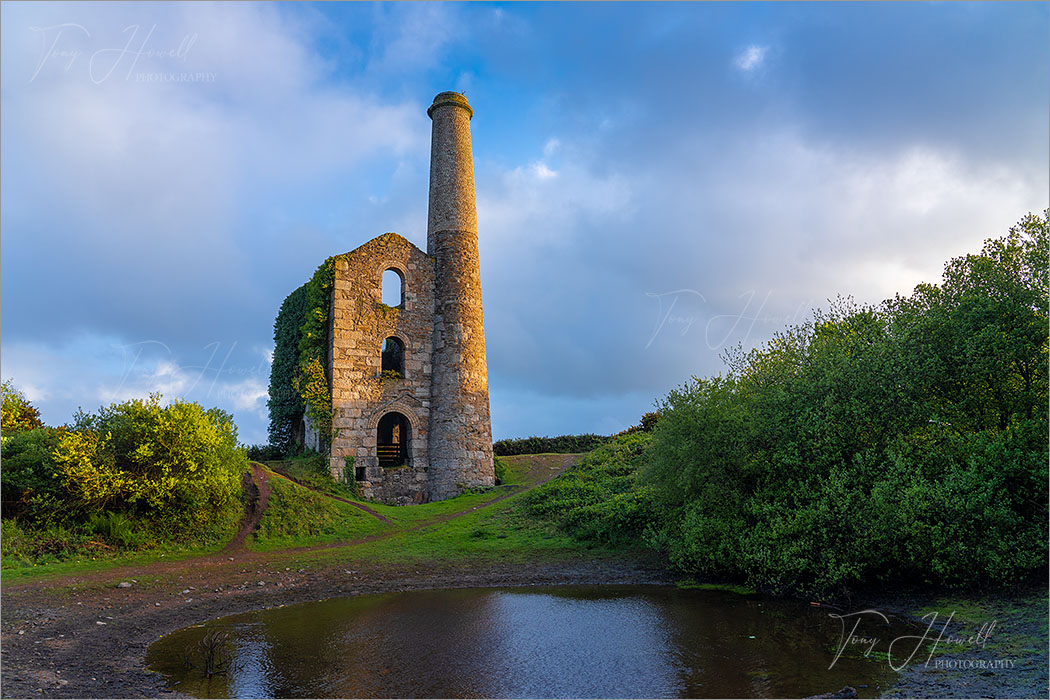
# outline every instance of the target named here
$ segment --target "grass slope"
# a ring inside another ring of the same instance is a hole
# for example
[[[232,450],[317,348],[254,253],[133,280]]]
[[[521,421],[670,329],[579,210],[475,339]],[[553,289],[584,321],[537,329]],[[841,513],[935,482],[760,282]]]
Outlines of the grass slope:
[[[269,505],[262,517],[258,530],[248,539],[248,549],[262,551],[322,544],[357,539],[389,530],[390,526],[353,506],[327,497],[271,473],[269,482],[271,490]]]

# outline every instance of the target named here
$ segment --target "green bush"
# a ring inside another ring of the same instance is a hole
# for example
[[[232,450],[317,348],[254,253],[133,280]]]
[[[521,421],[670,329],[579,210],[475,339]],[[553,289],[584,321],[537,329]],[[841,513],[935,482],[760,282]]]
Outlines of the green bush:
[[[251,445],[247,447],[247,458],[251,461],[263,462],[280,460],[286,457],[284,450],[276,446],[267,444],[268,445]]]
[[[4,380],[0,385],[0,434],[5,436],[22,431],[43,427],[38,410],[30,404],[23,393],[15,388],[10,380]]]
[[[554,437],[533,437],[518,439],[506,439],[498,441],[493,444],[494,454],[498,456],[510,456],[515,455],[553,453],[570,454],[588,452],[609,441],[612,438],[591,434],[565,435]]]
[[[55,466],[52,454],[59,442],[60,430],[49,428],[34,428],[5,437],[3,445],[3,464],[0,470],[0,484],[2,488],[3,511],[6,518],[24,514],[34,499],[55,498],[62,490],[62,483],[55,472]]]
[[[660,508],[659,522],[647,535],[680,569],[706,575],[735,577],[778,590],[833,591],[873,582],[923,582],[940,585],[1003,584],[1045,570],[1047,559],[1048,450],[1047,313],[1047,214],[1027,217],[1003,239],[988,241],[982,253],[949,261],[942,285],[919,285],[912,295],[867,308],[842,300],[809,323],[786,330],[761,349],[730,353],[727,376],[694,380],[669,394],[661,405],[649,462],[641,479]]]
[[[238,447],[236,429],[229,414],[219,409],[204,409],[198,404],[177,400],[165,407],[160,406],[160,394],[153,394],[146,400],[135,399],[101,408],[96,414],[77,413],[73,430],[63,432],[53,453],[57,473],[62,480],[72,506],[86,511],[127,510],[160,514],[167,510],[213,511],[227,505],[240,494],[240,475],[248,469],[245,451]]]
[[[213,545],[231,537],[242,510],[240,476],[248,468],[244,450],[237,447],[236,430],[228,413],[180,401],[161,407],[159,394],[144,400],[133,400],[100,408],[96,414],[77,413],[73,425],[65,429],[37,428],[4,437],[3,469],[0,473],[4,504],[5,551],[14,563],[38,563],[77,554],[105,554],[123,550],[175,545]]]

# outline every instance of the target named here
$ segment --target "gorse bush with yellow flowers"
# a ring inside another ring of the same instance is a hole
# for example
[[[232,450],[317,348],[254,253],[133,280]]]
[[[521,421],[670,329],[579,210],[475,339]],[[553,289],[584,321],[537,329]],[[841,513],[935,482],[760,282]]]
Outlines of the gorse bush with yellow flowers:
[[[40,534],[39,541],[50,542],[60,530],[64,545],[42,553],[54,555],[79,551],[86,542],[102,549],[121,549],[187,543],[219,542],[228,535],[242,510],[240,478],[249,468],[244,450],[238,446],[236,428],[229,413],[178,400],[162,407],[158,393],[146,399],[135,399],[101,408],[95,413],[78,412],[70,425],[59,429],[43,427],[4,436],[3,482],[4,518],[14,517],[31,550],[38,544],[30,534]],[[33,560],[33,550],[21,558]]]

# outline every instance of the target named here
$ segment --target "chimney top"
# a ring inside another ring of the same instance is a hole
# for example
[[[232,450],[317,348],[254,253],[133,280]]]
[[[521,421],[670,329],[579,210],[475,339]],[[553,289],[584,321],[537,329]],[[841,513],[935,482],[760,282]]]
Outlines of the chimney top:
[[[438,94],[434,99],[433,103],[426,112],[432,119],[434,110],[441,106],[448,105],[455,105],[461,107],[467,111],[468,117],[472,117],[473,113],[471,108],[465,96],[458,92],[446,91]]]

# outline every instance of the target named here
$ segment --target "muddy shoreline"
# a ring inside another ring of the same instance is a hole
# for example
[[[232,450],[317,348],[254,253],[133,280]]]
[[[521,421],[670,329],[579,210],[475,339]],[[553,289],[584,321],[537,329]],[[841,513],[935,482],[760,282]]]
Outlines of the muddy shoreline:
[[[278,556],[246,553],[174,563],[161,567],[129,568],[86,576],[3,586],[2,597],[0,692],[4,698],[81,697],[183,697],[166,689],[163,678],[145,668],[144,659],[148,645],[174,630],[225,615],[340,596],[436,588],[582,584],[672,584],[677,576],[663,569],[656,560],[628,558],[539,563],[473,563],[364,567],[361,563],[337,563],[322,568],[294,569]],[[962,667],[951,672],[912,663],[899,677],[898,683],[883,694],[888,697],[1046,697],[1047,658],[1028,655],[1010,669],[991,672]],[[1046,619],[1032,615],[1032,597],[1041,593],[1030,588],[1004,598],[1000,634],[1028,635],[1045,633]],[[932,594],[869,595],[850,603],[910,617],[919,623],[914,611],[935,600]],[[973,650],[962,650],[942,658],[973,659]],[[116,587],[125,580],[131,587]]]
[[[3,586],[2,603],[0,692],[4,698],[83,697],[185,697],[167,690],[162,677],[144,668],[144,659],[148,646],[165,634],[213,618],[253,610],[341,596],[435,588],[576,584],[673,584],[673,577],[649,562],[582,560],[578,562],[442,566],[428,570],[388,567],[366,570],[341,566],[307,570],[261,566],[249,560],[193,572],[193,566],[158,577],[147,572],[105,582],[63,579],[63,588],[55,590],[42,583]],[[121,581],[135,579],[130,588],[116,588]]]

